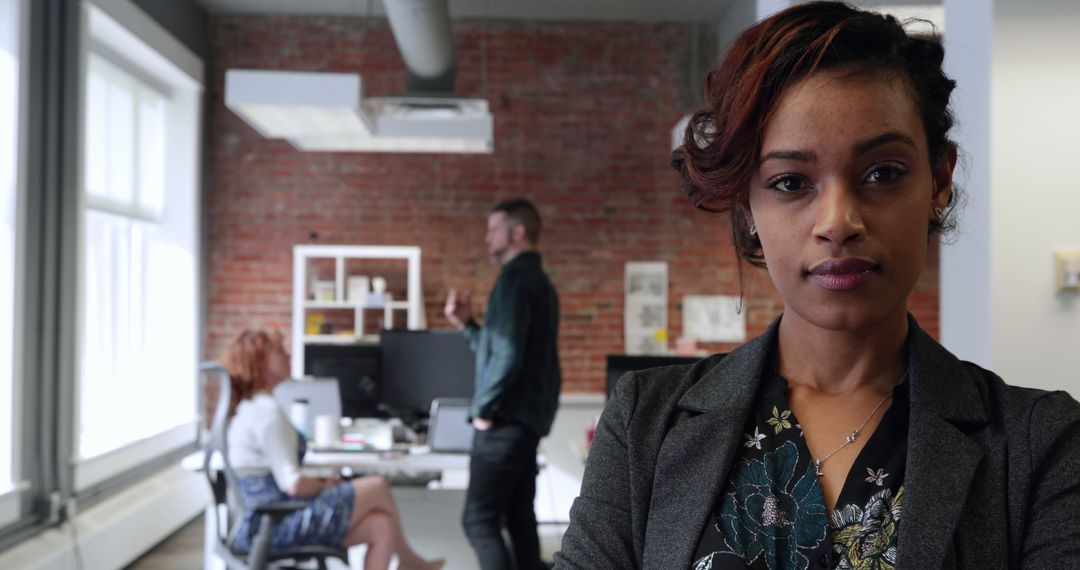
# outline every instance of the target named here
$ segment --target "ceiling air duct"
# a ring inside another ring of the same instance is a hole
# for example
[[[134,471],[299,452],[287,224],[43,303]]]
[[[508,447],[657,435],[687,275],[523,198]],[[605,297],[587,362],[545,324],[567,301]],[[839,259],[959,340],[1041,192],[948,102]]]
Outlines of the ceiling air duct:
[[[447,0],[383,0],[392,32],[408,71],[407,87],[408,93],[436,94],[453,94],[453,84],[456,71],[452,32]]]
[[[486,100],[461,98],[453,94],[454,75],[456,70],[447,0],[384,0],[390,26],[407,68],[407,92],[402,96],[363,98],[361,77],[357,74],[233,69],[226,72],[225,99],[228,107],[266,137],[285,139],[302,151],[489,153],[493,151],[493,119]]]

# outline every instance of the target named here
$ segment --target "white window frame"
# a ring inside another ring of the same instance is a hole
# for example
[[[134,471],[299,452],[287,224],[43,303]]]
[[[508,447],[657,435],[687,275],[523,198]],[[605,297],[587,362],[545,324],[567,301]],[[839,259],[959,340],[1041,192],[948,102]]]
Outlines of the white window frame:
[[[88,69],[114,84],[120,84],[127,88],[134,96],[136,108],[141,102],[154,99],[169,101],[172,97],[171,90],[137,70],[130,67],[117,55],[113,55],[108,47],[98,42],[91,41],[91,49],[86,61]],[[150,222],[157,222],[161,217],[161,212],[142,207],[137,189],[134,189],[136,195],[127,203],[105,197],[91,195],[86,197],[86,206],[92,209]],[[132,127],[135,132],[140,132],[141,112],[136,112]],[[139,172],[133,172],[132,185],[138,185]],[[142,140],[136,137],[136,143]]]
[[[10,473],[5,474],[4,479],[9,480],[0,485],[0,527],[13,523],[22,516],[23,496],[31,487],[29,481],[22,480],[23,407],[17,404],[22,401],[24,380],[21,368],[21,352],[22,344],[18,333],[21,329],[21,312],[18,307],[21,287],[16,279],[12,284],[14,297],[4,302],[11,302],[13,311],[11,361],[0,365],[9,366],[11,376],[10,415],[7,410],[1,411],[10,423],[10,429],[0,429],[0,437],[10,437]],[[23,274],[23,244],[26,231],[25,197],[26,187],[25,149],[27,116],[28,68],[28,37],[30,4],[28,0],[13,0],[17,14],[17,61],[18,87],[15,113],[17,122],[14,146],[14,164],[16,175],[14,183],[15,196],[14,277]]]
[[[181,112],[168,114],[169,145],[169,164],[181,165],[168,175],[166,192],[180,184],[195,191],[194,218],[196,225],[201,218],[198,198],[201,186],[201,163],[203,65],[201,59],[128,0],[92,0],[83,3],[84,55],[92,52],[126,72],[132,73],[171,96],[172,102]],[[74,484],[77,493],[105,482],[112,477],[197,442],[198,429],[194,409],[192,421],[90,458],[79,458],[81,381],[75,383],[75,420],[72,424]],[[128,217],[152,221],[156,216],[151,212],[133,211],[116,204],[109,204],[87,198],[84,193],[83,172],[80,168],[80,212],[85,212],[92,205],[95,210],[122,214]],[[76,362],[82,362],[84,315],[83,298],[84,283],[79,283],[78,336]],[[201,270],[199,235],[196,227],[195,259],[193,287],[198,287]],[[194,347],[199,350],[201,319],[196,315]],[[83,218],[85,214],[80,214],[80,252],[85,252]],[[193,361],[191,391],[198,394],[196,365]],[[201,294],[196,293],[196,308],[201,307]],[[80,253],[80,280],[83,274],[82,257]],[[167,405],[167,402],[152,402],[147,405]],[[172,152],[172,148],[181,148],[180,154]],[[85,109],[85,94],[80,108]],[[84,66],[90,62],[86,55]]]

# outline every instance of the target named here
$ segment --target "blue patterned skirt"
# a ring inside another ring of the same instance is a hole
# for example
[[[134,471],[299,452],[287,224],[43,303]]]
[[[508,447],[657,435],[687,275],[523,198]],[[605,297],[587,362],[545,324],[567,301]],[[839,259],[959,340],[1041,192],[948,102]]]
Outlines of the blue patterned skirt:
[[[347,533],[355,499],[355,490],[349,482],[345,481],[324,490],[316,496],[306,499],[291,497],[280,491],[271,474],[257,476],[237,476],[237,487],[242,495],[243,504],[248,508],[272,502],[302,500],[307,503],[305,507],[286,516],[275,526],[271,541],[271,552],[299,546],[319,546],[342,547]],[[241,552],[247,552],[258,529],[259,519],[252,511],[245,515],[232,546]]]

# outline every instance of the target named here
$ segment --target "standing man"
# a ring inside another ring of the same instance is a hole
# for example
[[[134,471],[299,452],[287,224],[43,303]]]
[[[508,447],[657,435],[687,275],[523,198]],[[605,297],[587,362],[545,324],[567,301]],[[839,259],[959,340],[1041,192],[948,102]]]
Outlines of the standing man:
[[[557,346],[559,313],[557,293],[541,265],[541,256],[536,250],[541,228],[540,216],[535,206],[525,199],[498,203],[488,215],[486,242],[491,259],[502,268],[490,294],[483,327],[474,322],[469,296],[450,291],[444,311],[450,323],[464,331],[476,354],[476,388],[469,413],[475,432],[470,463],[470,481],[463,518],[463,526],[484,570],[533,570],[547,566],[541,562],[534,504],[537,471],[536,456],[539,439],[549,433],[558,405],[561,377]],[[509,550],[502,536],[504,525],[511,539]]]

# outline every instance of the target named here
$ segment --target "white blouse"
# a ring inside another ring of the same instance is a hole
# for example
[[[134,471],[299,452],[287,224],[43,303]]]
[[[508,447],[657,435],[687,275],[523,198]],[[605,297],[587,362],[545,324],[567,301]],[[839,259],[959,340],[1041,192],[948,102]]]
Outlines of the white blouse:
[[[272,396],[266,393],[260,393],[238,404],[236,413],[229,423],[227,434],[229,462],[237,473],[247,475],[264,475],[271,472],[279,489],[285,491],[293,486],[301,476],[298,452],[298,434]]]

